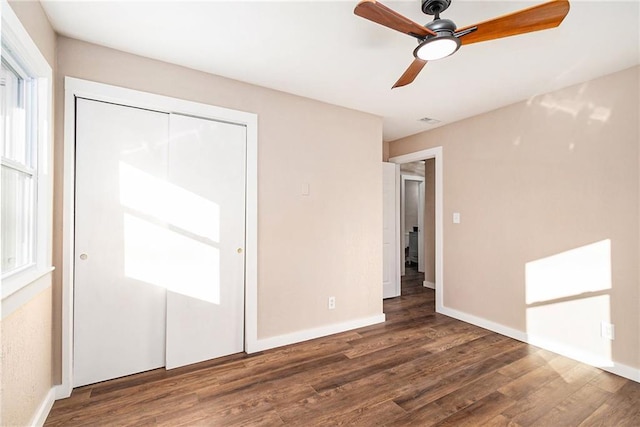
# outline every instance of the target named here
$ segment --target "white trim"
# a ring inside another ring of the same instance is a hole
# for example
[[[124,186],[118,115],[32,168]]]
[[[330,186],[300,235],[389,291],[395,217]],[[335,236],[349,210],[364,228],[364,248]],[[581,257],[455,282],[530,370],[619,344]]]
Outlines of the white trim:
[[[454,309],[443,307],[440,313],[448,316],[500,334],[544,349],[592,366],[599,368],[634,381],[640,382],[640,369],[609,360],[605,360],[600,356],[567,345],[563,343],[550,340],[546,338],[528,334],[522,331],[479,317],[463,312]]]
[[[21,63],[21,67],[35,73],[41,77],[51,77],[51,67],[38,48],[6,0],[1,0],[2,29],[2,43],[10,49],[14,55],[20,59]]]
[[[257,346],[257,229],[258,225],[257,216],[258,190],[257,183],[258,120],[256,114],[244,112],[113,86],[69,77],[65,77],[64,169],[63,214],[62,323],[62,383],[56,391],[56,398],[69,397],[72,391],[73,355],[73,289],[74,253],[74,208],[75,146],[75,98],[80,97],[170,113],[174,113],[218,120],[245,125],[247,130],[246,206],[245,301],[245,351],[249,351]]]
[[[447,307],[443,307],[439,312],[450,317],[478,326],[523,342],[527,342],[527,334],[523,332],[486,319]]]
[[[396,243],[395,244],[396,251],[395,258],[395,279],[396,289],[395,296],[401,296],[401,278],[404,271],[404,247],[401,247],[401,220],[400,211],[401,205],[400,184],[401,176],[400,165],[396,164],[395,183],[395,207],[394,205]]]
[[[442,147],[436,147],[390,158],[388,161],[399,164],[435,158],[435,241],[435,268],[436,312],[442,313],[444,297],[444,289],[443,272],[444,260],[443,243],[444,239],[443,214],[444,205],[443,198],[443,151]]]
[[[4,319],[21,307],[23,305],[27,303],[45,289],[50,287],[52,283],[51,280],[40,280],[51,273],[55,269],[51,266],[49,269],[43,270],[34,270],[30,272],[27,277],[20,277],[28,283],[10,294],[2,297],[1,310],[1,318]]]
[[[549,340],[548,338],[527,334],[527,343],[584,363],[604,370],[640,383],[640,368],[634,368],[602,357],[602,356],[585,351],[565,344],[565,343]]]
[[[292,333],[271,337],[258,340],[255,345],[249,353],[257,352],[288,345],[331,335],[355,329],[385,322],[386,318],[384,314],[373,316],[325,326],[299,331]]]
[[[385,282],[384,273],[381,277],[382,295],[382,299],[393,298],[401,295],[400,245],[400,183],[400,166],[396,164],[388,162],[382,162],[382,169],[383,185],[382,192],[384,197],[386,186],[390,184],[389,179],[391,169],[393,172],[393,199],[391,207],[387,205],[387,199],[383,198],[383,222],[387,220],[388,208],[392,209],[393,220],[392,240],[393,242],[391,251],[392,263],[389,273],[389,281]],[[385,267],[390,260],[384,259]],[[383,225],[383,241],[385,232]],[[389,288],[393,285],[393,289]]]
[[[29,426],[43,426],[50,412],[55,400],[55,386],[48,391],[43,400],[38,407],[36,411],[29,424]]]
[[[423,280],[423,287],[436,290],[435,289],[435,283],[431,282],[425,280],[424,282]]]
[[[52,189],[53,183],[50,166],[52,161],[51,143],[52,139],[53,103],[52,69],[7,2],[1,0],[1,23],[2,43],[11,54],[21,62],[21,66],[29,76],[33,78],[37,92],[37,147],[37,186],[35,214],[36,215],[35,230],[34,265],[21,271],[12,272],[2,279],[1,293],[3,310],[5,305],[4,299],[16,293],[21,293],[20,297],[6,304],[14,311],[16,303],[25,304],[29,299],[23,298],[27,295],[35,296],[32,288],[26,292],[19,292],[28,287],[40,277],[47,274],[53,269],[51,265],[52,237]],[[3,311],[3,317],[8,314]]]

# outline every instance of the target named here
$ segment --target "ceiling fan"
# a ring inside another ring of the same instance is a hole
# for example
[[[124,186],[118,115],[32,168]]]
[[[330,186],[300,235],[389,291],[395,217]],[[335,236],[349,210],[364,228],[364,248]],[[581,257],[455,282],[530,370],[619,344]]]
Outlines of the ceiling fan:
[[[433,21],[423,26],[399,14],[376,0],[361,0],[354,10],[355,14],[366,19],[416,38],[419,44],[413,52],[415,59],[392,88],[401,87],[413,82],[428,61],[444,58],[454,53],[463,45],[485,41],[542,30],[559,26],[569,11],[569,0],[554,0],[493,19],[459,29],[453,21],[440,18],[440,14],[450,6],[451,0],[421,0],[423,13],[434,16]]]

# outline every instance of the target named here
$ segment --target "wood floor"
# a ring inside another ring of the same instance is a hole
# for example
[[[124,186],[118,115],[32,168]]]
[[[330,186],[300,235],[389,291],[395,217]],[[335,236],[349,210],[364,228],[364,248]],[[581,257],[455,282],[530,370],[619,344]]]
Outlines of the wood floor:
[[[387,323],[251,355],[236,355],[166,372],[161,369],[76,389],[70,398],[56,402],[45,425],[114,425],[307,426],[321,425],[402,426],[640,426],[640,384],[474,326],[434,313],[434,292],[421,286],[422,278],[414,272],[403,282],[403,297],[384,301]]]

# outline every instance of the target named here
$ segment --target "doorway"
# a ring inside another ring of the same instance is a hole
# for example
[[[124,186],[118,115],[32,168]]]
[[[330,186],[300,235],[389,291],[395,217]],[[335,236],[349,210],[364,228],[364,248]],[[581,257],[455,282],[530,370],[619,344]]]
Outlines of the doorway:
[[[431,214],[433,218],[433,239],[428,239],[432,244],[426,244],[424,249],[425,255],[425,275],[423,286],[434,288],[436,292],[435,303],[437,313],[442,310],[444,298],[443,263],[443,236],[444,232],[443,221],[443,157],[442,146],[390,158],[389,162],[402,165],[414,162],[427,161],[432,167],[425,169],[425,182],[431,181],[433,185],[433,193],[432,202],[428,202],[429,198],[425,198],[425,218]],[[434,281],[427,280],[430,276]],[[430,268],[433,273],[428,273]]]
[[[402,244],[400,250],[401,254],[401,275],[405,276],[407,267],[415,267],[419,273],[424,273],[425,257],[424,249],[425,237],[424,232],[425,216],[425,186],[431,183],[425,183],[425,162],[421,161],[400,165],[401,180],[400,217],[401,224],[400,229]]]

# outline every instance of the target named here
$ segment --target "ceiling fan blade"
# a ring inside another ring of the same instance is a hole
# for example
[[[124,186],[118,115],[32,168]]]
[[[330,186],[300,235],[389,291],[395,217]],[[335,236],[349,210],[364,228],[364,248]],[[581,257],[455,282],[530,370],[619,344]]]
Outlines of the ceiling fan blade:
[[[361,0],[354,9],[354,13],[359,16],[379,24],[414,37],[424,38],[428,35],[436,35],[436,33],[413,21],[407,18],[378,2],[374,0]]]
[[[463,45],[496,39],[516,35],[557,27],[563,20],[567,14],[570,8],[568,0],[553,0],[548,2],[493,19],[484,22],[459,29],[455,32],[462,32],[477,26],[477,30],[460,37],[460,40]]]
[[[421,71],[427,63],[428,61],[417,58],[416,57],[411,64],[395,84],[392,88],[401,87],[412,83],[417,76]]]

